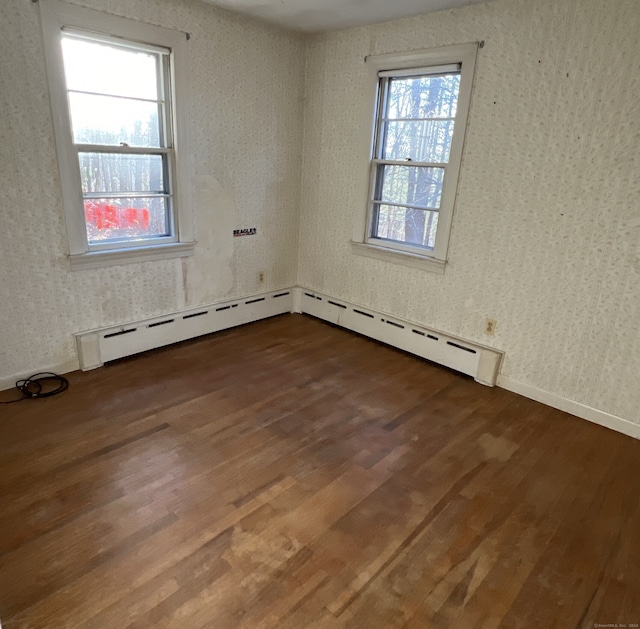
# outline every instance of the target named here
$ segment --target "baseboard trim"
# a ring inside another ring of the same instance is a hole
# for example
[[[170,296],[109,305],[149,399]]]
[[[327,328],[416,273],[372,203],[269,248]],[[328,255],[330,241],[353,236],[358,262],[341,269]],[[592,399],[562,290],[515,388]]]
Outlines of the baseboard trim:
[[[101,367],[105,362],[230,328],[258,321],[271,316],[288,313],[294,311],[294,287],[284,287],[265,293],[259,293],[223,300],[189,309],[139,321],[101,328],[75,334],[77,359],[40,368],[0,378],[0,391],[13,388],[16,381],[29,377],[35,373],[48,371],[63,374],[81,369],[85,371]],[[141,329],[137,335],[126,335],[126,340],[119,335],[133,327]],[[105,335],[109,341],[114,336],[115,341],[105,344]]]
[[[547,391],[500,374],[497,380],[497,386],[557,409],[631,437],[640,440],[640,425],[628,420]]]
[[[618,432],[636,439],[640,439],[640,425],[631,421],[581,403],[518,381],[504,375],[498,372],[495,385],[541,403]],[[302,287],[297,287],[295,291],[294,303],[297,307],[296,312],[302,312],[325,320],[329,320],[336,325],[375,338],[375,334],[356,329],[345,320],[344,316],[337,312],[329,318],[326,313],[319,310],[312,300],[305,305],[304,295],[305,291],[323,297],[323,299],[348,304],[364,311],[381,314],[377,311],[367,308]],[[390,342],[391,338],[382,340],[405,351],[415,353],[400,344]],[[391,315],[381,313],[388,317],[401,321]],[[420,327],[425,327],[420,324],[414,324]]]
[[[79,369],[79,364],[77,360],[72,360],[63,363],[59,363],[43,367],[35,368],[27,372],[23,372],[7,377],[0,378],[0,391],[8,390],[14,388],[17,381],[27,378],[37,373],[48,372],[52,372],[58,374],[65,374]]]
[[[191,330],[189,338],[241,325],[286,312],[304,313],[324,319],[329,320],[322,312],[312,312],[313,308],[305,307],[303,298],[304,292],[311,289],[300,287],[287,287],[261,294],[248,295],[201,306],[197,308],[139,322],[138,325],[152,325],[170,316],[195,314],[205,309],[214,309],[223,305],[242,304],[244,312],[242,316],[217,321],[204,325],[201,330]],[[516,380],[508,376],[498,373],[495,384],[499,387],[631,437],[640,440],[640,424]],[[89,369],[102,365],[101,354],[92,356],[94,361],[87,360],[84,365],[78,360],[72,360],[0,378],[0,391],[13,388],[16,381],[30,376],[37,372],[49,371],[61,374],[72,372],[80,368]],[[246,302],[267,297],[278,295],[284,291],[290,292],[286,299],[278,300],[277,313],[274,309],[247,308]],[[100,336],[115,330],[122,330],[122,326],[115,326],[76,335],[80,351],[81,337],[85,337],[88,345],[85,350],[95,349]],[[341,327],[352,330],[339,315],[332,322]],[[158,346],[169,344],[183,339],[170,340],[162,339]],[[146,351],[142,345],[130,353]],[[340,302],[345,301],[322,295],[328,300]],[[354,304],[349,304],[366,311],[377,312]],[[398,348],[411,352],[399,343]],[[321,294],[311,290],[314,294]]]

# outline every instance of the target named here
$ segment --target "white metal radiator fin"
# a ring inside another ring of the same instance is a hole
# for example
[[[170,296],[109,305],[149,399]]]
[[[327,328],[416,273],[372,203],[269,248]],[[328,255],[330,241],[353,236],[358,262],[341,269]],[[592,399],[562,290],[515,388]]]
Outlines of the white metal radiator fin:
[[[339,299],[331,298],[317,292],[301,288],[301,312],[308,314],[375,339],[395,347],[471,376],[477,381],[488,386],[495,386],[503,355],[501,351],[464,340]]]
[[[293,289],[283,289],[267,293],[213,304],[132,323],[84,332],[75,335],[81,370],[90,370],[101,366],[106,362],[203,335],[277,315],[291,312],[293,308]]]

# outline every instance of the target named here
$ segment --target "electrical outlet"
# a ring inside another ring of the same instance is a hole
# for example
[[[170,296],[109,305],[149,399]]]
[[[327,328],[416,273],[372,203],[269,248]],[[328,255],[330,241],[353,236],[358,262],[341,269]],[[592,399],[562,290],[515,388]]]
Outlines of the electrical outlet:
[[[497,321],[495,319],[487,318],[485,322],[485,334],[492,336],[494,336],[495,332],[495,329],[497,325]]]
[[[258,277],[259,283],[264,283],[265,279],[265,275],[264,271],[260,271]]]

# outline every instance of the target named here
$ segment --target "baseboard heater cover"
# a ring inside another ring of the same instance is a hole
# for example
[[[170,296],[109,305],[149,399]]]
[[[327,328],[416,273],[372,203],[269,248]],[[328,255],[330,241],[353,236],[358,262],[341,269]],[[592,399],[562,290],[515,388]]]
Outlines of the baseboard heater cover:
[[[85,371],[97,368],[110,361],[189,339],[278,315],[291,312],[293,308],[293,289],[281,289],[272,292],[220,302],[162,316],[121,325],[103,328],[79,333],[75,335],[80,368]]]
[[[503,352],[412,323],[392,316],[339,299],[300,287],[302,312],[364,335],[473,377],[477,382],[490,386],[495,385],[503,357]]]
[[[296,287],[216,303],[149,319],[79,333],[75,335],[79,362],[83,371],[98,368],[107,362],[178,342],[274,316],[295,311],[311,315],[471,376],[477,381],[488,386],[495,386],[504,352],[462,339],[355,304],[303,288]]]
[[[490,386],[496,385],[640,440],[640,430],[637,424],[627,420],[512,380],[505,376],[498,377],[504,352],[455,337],[384,313],[298,286],[269,293],[230,300],[128,324],[93,330],[75,334],[81,370],[98,368],[105,362],[191,338],[289,312],[304,313],[356,332],[471,376],[480,383]],[[66,363],[49,369],[64,374],[75,369],[75,364]],[[15,376],[5,383],[7,389],[19,376]]]

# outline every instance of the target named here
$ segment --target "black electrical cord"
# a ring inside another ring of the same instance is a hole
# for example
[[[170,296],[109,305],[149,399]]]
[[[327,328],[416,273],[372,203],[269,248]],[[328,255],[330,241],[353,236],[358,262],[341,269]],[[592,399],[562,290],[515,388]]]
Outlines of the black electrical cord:
[[[0,402],[0,404],[9,404],[21,402],[27,399],[33,399],[50,397],[58,394],[69,388],[69,381],[63,376],[50,372],[41,372],[33,375],[28,378],[17,381],[15,386],[24,396],[17,399],[4,402]],[[45,391],[44,382],[48,385]],[[48,387],[53,384],[56,385],[52,388]]]

